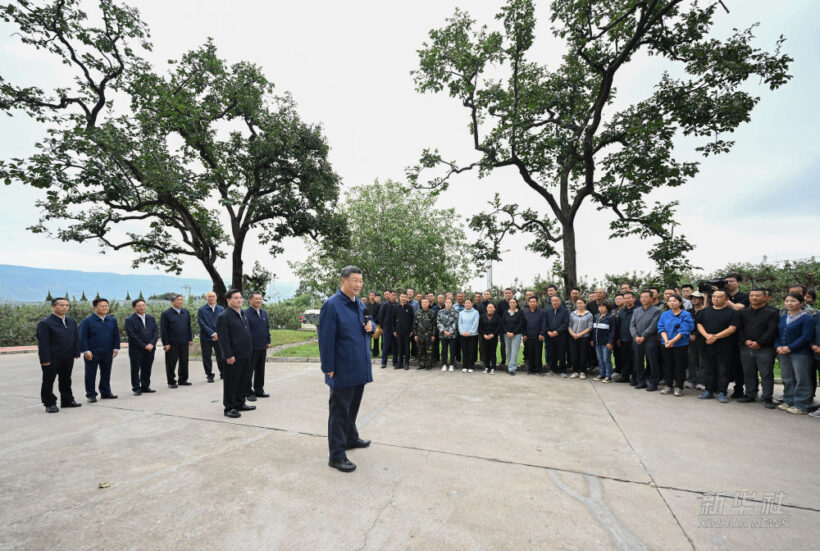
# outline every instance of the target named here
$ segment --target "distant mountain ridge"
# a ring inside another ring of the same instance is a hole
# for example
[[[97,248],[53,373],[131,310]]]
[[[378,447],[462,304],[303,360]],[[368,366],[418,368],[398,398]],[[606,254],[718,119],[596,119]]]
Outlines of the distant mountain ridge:
[[[146,299],[149,295],[173,292],[184,294],[201,295],[212,289],[212,281],[205,279],[186,278],[160,274],[122,274],[107,272],[87,272],[76,270],[59,270],[0,264],[0,302],[29,302],[44,301],[49,291],[54,296],[66,296],[80,298],[84,290],[89,301],[98,293],[111,300],[123,300],[128,292],[132,298],[138,297],[141,290]],[[279,300],[292,297],[298,286],[298,282],[276,281],[276,288]]]

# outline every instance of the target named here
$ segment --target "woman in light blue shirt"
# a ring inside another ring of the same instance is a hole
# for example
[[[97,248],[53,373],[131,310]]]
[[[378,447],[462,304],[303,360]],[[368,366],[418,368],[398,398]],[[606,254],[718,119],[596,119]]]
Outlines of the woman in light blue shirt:
[[[462,372],[472,373],[476,359],[476,350],[478,339],[478,333],[479,315],[478,311],[473,308],[473,304],[471,300],[467,299],[464,304],[464,309],[459,313],[458,324],[458,330],[462,337]]]

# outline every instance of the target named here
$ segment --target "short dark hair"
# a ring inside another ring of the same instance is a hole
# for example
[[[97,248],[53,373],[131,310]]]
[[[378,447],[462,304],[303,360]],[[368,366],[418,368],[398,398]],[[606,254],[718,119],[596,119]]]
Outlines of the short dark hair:
[[[796,299],[797,300],[801,303],[805,303],[805,298],[803,294],[799,293],[789,293],[788,292],[787,297],[791,297]]]
[[[650,286],[646,288],[650,291],[656,291],[656,292],[660,290],[658,287],[652,286]]]
[[[551,288],[556,290],[557,291],[558,289],[556,285],[552,284],[551,284],[547,286],[547,290],[549,290]]]
[[[653,294],[651,288],[647,288],[640,291],[640,295],[647,294],[649,294],[651,297]]]
[[[225,296],[226,300],[230,300],[236,293],[242,294],[242,291],[238,289],[232,288],[226,292]]]
[[[107,298],[97,297],[99,298],[95,298],[92,302],[92,306],[95,307],[100,303],[103,302],[110,305],[110,303]]]
[[[607,312],[611,312],[612,309],[611,304],[605,301],[603,301],[597,306],[599,307],[603,306],[604,307],[607,309]]]
[[[814,289],[810,289],[806,291],[805,295],[813,297],[812,298],[812,300],[816,300],[817,298],[816,290]]]
[[[264,298],[264,296],[262,293],[262,292],[254,290],[255,291],[251,291],[249,295],[249,298],[253,298],[253,296],[258,295]]]
[[[800,288],[801,290],[801,294],[805,295],[807,290],[806,286],[805,286],[801,284],[791,284],[793,285],[789,285],[788,289],[796,288]]]
[[[768,294],[768,293],[767,289],[760,287],[755,287],[751,289],[750,288],[750,293],[753,292],[761,292],[765,294],[763,295]]]
[[[690,288],[690,289],[694,289],[694,286],[690,284],[683,284],[681,287],[681,289]]]
[[[676,293],[676,294],[673,295],[668,298],[675,298],[683,307],[683,300],[682,296]]]
[[[615,296],[615,298],[619,297],[623,297],[625,295],[622,293],[617,293]]]
[[[51,302],[51,306],[55,306],[57,303],[58,302],[62,300],[63,301],[69,302],[68,298],[64,297],[56,297],[58,298],[53,298]]]
[[[624,295],[622,296],[626,297],[626,295],[629,295],[633,297],[634,299],[634,292],[630,291],[628,291],[622,294]]]
[[[724,279],[731,278],[735,279],[739,282],[743,281],[742,275],[740,273],[734,272],[730,272],[724,276]]]
[[[357,274],[361,275],[362,273],[361,269],[355,266],[350,265],[343,268],[340,273],[340,277],[345,279],[349,277],[353,274]]]
[[[725,289],[715,289],[712,291],[712,295],[714,298],[714,294],[720,292],[724,294],[727,299],[729,298],[728,291]]]
[[[131,302],[132,308],[137,306],[136,305],[140,302],[145,302],[145,300],[140,298],[139,298],[132,300],[132,304]]]
[[[674,287],[668,286],[664,288],[664,293],[667,290],[673,290],[671,291],[675,292],[678,290]]]
[[[528,298],[528,301],[532,300],[536,300],[537,303],[537,298],[533,295]]]
[[[570,289],[572,290],[570,291],[578,291],[580,295],[581,290],[579,289],[581,288],[575,287],[574,287]]]
[[[508,287],[503,290],[505,291],[511,291],[512,293],[513,289]]]

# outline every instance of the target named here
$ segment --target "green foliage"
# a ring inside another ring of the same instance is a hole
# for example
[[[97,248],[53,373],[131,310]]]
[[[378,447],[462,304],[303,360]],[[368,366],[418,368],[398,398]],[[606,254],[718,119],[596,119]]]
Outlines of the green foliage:
[[[305,310],[313,308],[310,295],[299,295],[299,296],[265,306],[271,319],[271,328],[297,330],[302,326],[298,318]],[[315,308],[320,308],[321,302],[317,300]]]
[[[131,293],[127,291],[126,295],[125,300],[130,302],[132,299],[130,294]]]
[[[308,261],[290,264],[306,289],[327,296],[335,292],[339,284],[339,272],[345,265],[355,265],[362,269],[365,289],[380,291],[398,286],[409,286],[419,289],[442,290],[458,287],[472,275],[473,244],[467,240],[460,217],[451,209],[437,208],[434,197],[417,191],[407,192],[400,183],[387,181],[352,188],[339,208],[341,214],[347,221],[350,237],[344,244],[308,244]]]
[[[83,289],[82,293],[82,297],[81,295],[80,301],[85,302],[89,301],[88,300],[84,291]]]
[[[262,293],[263,297],[266,295],[268,286],[274,275],[268,270],[263,267],[259,261],[255,261],[252,273],[249,275],[243,275],[243,288],[248,294],[253,291],[258,291]]]
[[[652,203],[646,197],[659,188],[681,186],[698,173],[699,163],[675,158],[674,138],[687,135],[700,141],[695,150],[705,156],[728,152],[734,143],[723,137],[748,120],[759,98],[748,92],[746,83],[756,80],[773,90],[788,82],[791,58],[780,50],[785,39],[780,37],[771,53],[754,47],[752,28],[736,30],[724,40],[709,36],[717,5],[675,0],[640,2],[617,0],[552,0],[551,5],[552,34],[564,43],[566,52],[554,70],[540,64],[534,54],[536,20],[533,0],[508,0],[498,13],[496,31],[480,26],[465,12],[457,9],[441,28],[431,30],[419,53],[419,67],[413,74],[418,92],[447,93],[466,110],[470,141],[479,158],[467,164],[445,158],[435,149],[424,149],[416,166],[408,168],[408,179],[415,187],[439,192],[446,189],[452,176],[474,169],[482,177],[499,168],[513,167],[542,203],[523,208],[517,203],[504,204],[497,193],[488,211],[474,216],[469,223],[487,238],[479,253],[486,259],[498,260],[500,242],[505,236],[521,232],[532,233],[531,249],[546,257],[562,254],[565,287],[576,284],[575,220],[582,205],[589,202],[613,216],[610,238],[638,235],[644,239],[660,239],[648,252],[668,282],[690,269],[687,252],[693,248],[683,235],[674,233],[676,202]],[[616,78],[641,53],[663,58],[682,78],[663,72],[647,97],[629,106],[617,101]],[[421,172],[437,167],[444,172],[422,180]]]
[[[227,286],[214,264],[230,252],[233,286],[243,285],[243,247],[250,233],[275,256],[282,252],[282,239],[297,236],[344,238],[344,221],[332,212],[339,194],[339,180],[327,158],[329,147],[319,125],[302,122],[290,94],[273,95],[273,85],[258,66],[245,62],[230,64],[220,58],[211,40],[174,60],[164,75],[139,56],[150,49],[147,27],[135,9],[122,6],[113,0],[101,0],[96,16],[104,25],[97,28],[80,8],[78,0],[65,0],[38,9],[23,0],[0,7],[0,17],[18,28],[21,42],[58,58],[77,75],[71,87],[50,91],[10,84],[0,77],[0,111],[21,110],[46,125],[46,137],[35,145],[37,152],[28,158],[0,161],[0,177],[7,183],[17,181],[46,190],[46,198],[38,202],[42,215],[31,231],[52,234],[63,241],[96,242],[103,248],[135,250],[134,268],[150,264],[178,274],[185,258],[197,258],[208,272],[221,301]],[[219,220],[230,220],[224,228]]]
[[[48,292],[46,299],[45,298],[46,302],[51,303],[51,302],[54,298],[51,293],[49,289]]]

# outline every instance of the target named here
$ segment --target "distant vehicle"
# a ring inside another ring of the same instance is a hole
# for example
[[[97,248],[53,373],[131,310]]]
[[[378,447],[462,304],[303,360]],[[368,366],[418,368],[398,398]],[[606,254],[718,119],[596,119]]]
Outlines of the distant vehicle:
[[[303,314],[299,316],[300,322],[301,323],[300,330],[307,330],[316,331],[318,327],[320,310],[318,309],[309,309],[305,310]]]

